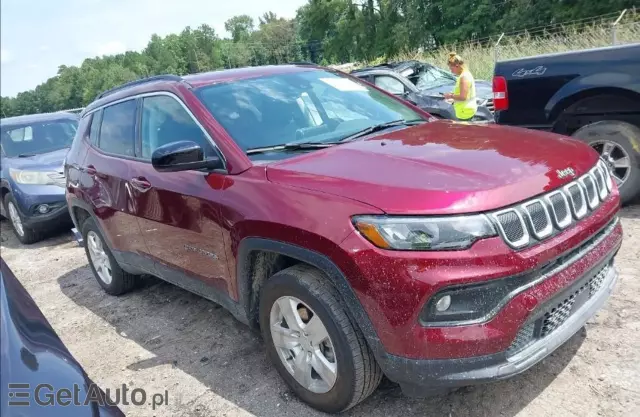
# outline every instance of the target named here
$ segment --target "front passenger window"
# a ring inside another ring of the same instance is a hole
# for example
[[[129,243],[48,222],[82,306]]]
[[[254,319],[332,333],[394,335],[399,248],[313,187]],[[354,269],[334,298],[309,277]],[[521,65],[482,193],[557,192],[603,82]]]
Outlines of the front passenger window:
[[[213,154],[213,148],[204,132],[179,102],[170,96],[160,95],[144,98],[141,127],[142,139],[142,157],[149,160],[154,150],[161,146],[178,141],[192,141],[201,146],[204,152],[205,158]]]

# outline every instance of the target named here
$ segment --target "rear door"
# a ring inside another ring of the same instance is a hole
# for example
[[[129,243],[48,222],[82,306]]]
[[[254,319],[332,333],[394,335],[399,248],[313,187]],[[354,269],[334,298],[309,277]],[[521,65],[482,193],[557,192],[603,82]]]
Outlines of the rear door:
[[[132,176],[130,167],[136,158],[135,150],[136,126],[138,103],[137,99],[130,99],[106,107],[94,113],[90,130],[91,149],[88,151],[82,167],[82,181],[86,199],[90,202],[115,255],[120,262],[141,267],[149,272],[153,271],[153,263],[142,258],[147,251],[137,220],[135,202],[132,197],[130,180]]]
[[[196,142],[204,149],[205,157],[218,152],[211,140],[179,98],[169,93],[159,93],[141,98],[140,136],[139,147],[141,160],[132,165],[131,177],[134,182],[132,189],[135,198],[141,229],[151,256],[155,258],[158,275],[169,281],[210,298],[212,289],[227,295],[231,289],[222,233],[220,204],[224,194],[222,186],[226,179],[223,174],[194,171],[163,173],[156,171],[151,164],[151,155],[157,147],[176,141],[185,140]]]

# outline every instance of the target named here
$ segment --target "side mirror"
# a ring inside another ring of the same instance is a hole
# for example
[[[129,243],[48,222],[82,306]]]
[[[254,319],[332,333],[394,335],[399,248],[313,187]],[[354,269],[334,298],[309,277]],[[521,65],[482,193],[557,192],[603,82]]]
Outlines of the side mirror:
[[[153,168],[160,172],[174,172],[190,170],[202,170],[200,169],[212,170],[222,168],[223,164],[220,158],[216,156],[212,156],[206,159],[204,157],[204,153],[202,149],[197,143],[189,141],[177,141],[159,147],[153,152],[151,160]]]

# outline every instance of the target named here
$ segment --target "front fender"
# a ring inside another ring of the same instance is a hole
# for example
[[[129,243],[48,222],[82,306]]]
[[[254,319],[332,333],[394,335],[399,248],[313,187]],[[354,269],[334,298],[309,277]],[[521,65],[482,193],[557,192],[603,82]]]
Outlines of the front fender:
[[[281,241],[257,237],[246,237],[239,243],[237,254],[237,268],[236,272],[238,289],[239,304],[244,307],[247,319],[251,321],[252,314],[251,309],[252,297],[251,252],[256,251],[264,251],[284,255],[310,265],[324,272],[341,296],[353,321],[358,325],[375,355],[380,361],[385,354],[382,344],[368,315],[359,300],[348,279],[334,261],[324,254],[298,245]]]

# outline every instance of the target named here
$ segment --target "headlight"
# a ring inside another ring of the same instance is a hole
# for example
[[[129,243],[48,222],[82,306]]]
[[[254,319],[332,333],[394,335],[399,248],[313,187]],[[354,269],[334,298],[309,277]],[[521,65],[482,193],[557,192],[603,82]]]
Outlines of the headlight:
[[[488,218],[484,215],[471,215],[469,216],[434,217],[404,217],[382,216],[356,216],[352,219],[355,227],[363,236],[376,246],[384,249],[422,251],[427,250],[459,250],[468,248],[477,240],[497,235],[495,228]]]
[[[41,185],[50,185],[54,184],[53,179],[48,175],[56,173],[52,172],[31,171],[10,169],[10,175],[16,182],[20,184]]]

